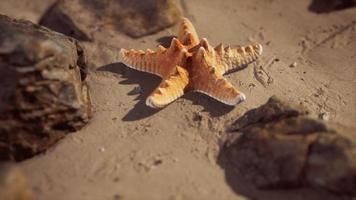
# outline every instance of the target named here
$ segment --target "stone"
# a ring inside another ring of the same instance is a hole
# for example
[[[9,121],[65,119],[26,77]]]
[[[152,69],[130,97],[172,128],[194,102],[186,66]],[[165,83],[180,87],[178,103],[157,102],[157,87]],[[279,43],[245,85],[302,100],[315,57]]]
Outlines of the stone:
[[[326,13],[339,10],[355,7],[356,5],[356,0],[313,0],[309,6],[309,10],[313,12],[320,13]]]
[[[93,36],[94,32],[110,32],[114,34],[121,32],[126,34],[129,36],[136,38],[157,32],[173,25],[181,18],[182,9],[179,0],[99,0],[61,0],[49,9],[40,22],[40,24],[57,31],[81,40],[93,40]]]
[[[294,63],[290,64],[289,68],[290,66],[290,68],[294,68],[298,66],[298,63],[296,62],[292,62]]]
[[[34,195],[31,187],[27,179],[22,171],[17,167],[13,164],[6,163],[0,163],[0,199],[3,200],[35,200]]]
[[[0,14],[0,134],[0,160],[22,160],[45,150],[67,134],[80,129],[87,123],[91,115],[91,105],[86,80],[86,67],[84,53],[76,40],[50,30],[27,21],[15,20]]]
[[[45,0],[47,1],[39,0],[32,0],[28,3],[23,0],[13,0],[9,1],[7,0],[3,0],[1,1],[0,2],[0,13],[9,17],[17,19],[25,19],[32,22],[37,23],[46,11],[56,0]]]
[[[305,178],[307,182],[315,186],[325,188],[332,192],[356,196],[356,143],[338,135],[334,134],[323,135],[323,137],[319,137],[310,147],[308,158],[305,170]]]
[[[307,114],[308,111],[301,107],[293,107],[289,105],[284,104],[281,100],[274,96],[272,96],[268,101],[267,103],[255,109],[250,110],[232,124],[232,126],[228,129],[231,131],[238,131],[251,125],[255,125],[261,123],[265,123],[273,121],[278,121],[279,119],[293,117],[301,115]]]
[[[220,157],[226,160],[225,170],[229,170],[230,174],[242,174],[251,183],[258,188],[263,189],[277,189],[307,187],[317,187],[337,193],[356,195],[356,142],[349,137],[345,137],[348,133],[339,134],[337,127],[329,124],[325,121],[310,118],[306,113],[305,109],[300,108],[287,104],[275,97],[271,97],[267,103],[259,107],[248,112],[233,124],[235,132],[230,133],[220,153]]]
[[[323,120],[328,121],[329,119],[330,118],[328,113],[327,112],[323,112],[321,113],[320,113],[318,117]]]

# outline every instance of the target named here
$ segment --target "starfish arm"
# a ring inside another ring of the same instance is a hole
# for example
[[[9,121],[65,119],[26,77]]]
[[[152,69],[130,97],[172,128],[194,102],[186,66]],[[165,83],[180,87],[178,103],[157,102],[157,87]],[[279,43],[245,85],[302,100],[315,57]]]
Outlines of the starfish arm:
[[[159,49],[155,52],[149,49],[145,52],[141,50],[136,50],[130,49],[132,50],[121,49],[120,52],[121,61],[127,66],[137,70],[155,74],[161,77],[164,77],[170,74],[176,65],[181,65],[184,61],[190,54],[185,47],[180,41],[173,37],[170,47],[167,49],[159,45]]]
[[[167,49],[161,46],[160,46],[158,51],[155,52],[151,50],[147,50],[146,52],[140,50],[136,50],[130,49],[132,50],[121,49],[120,52],[121,61],[126,65],[131,68],[141,71],[151,73],[163,77],[161,76],[165,73],[165,69],[160,67],[159,62],[163,59],[161,58],[166,57],[167,51]]]
[[[218,71],[223,74],[234,71],[239,70],[246,67],[249,64],[253,62],[259,58],[262,53],[262,45],[258,44],[254,45],[250,45],[245,47],[230,48],[230,47],[223,48],[223,47],[222,43],[216,47],[215,48],[216,55],[216,59],[218,63]]]
[[[199,43],[199,39],[196,31],[194,27],[190,21],[186,18],[183,18],[181,21],[179,28],[179,31],[178,38],[182,43],[183,44],[187,46],[192,47],[198,44]]]
[[[193,65],[195,69],[192,73],[191,79],[191,83],[190,88],[194,91],[200,92],[206,94],[211,97],[215,99],[228,105],[235,105],[245,100],[246,99],[245,95],[241,92],[234,88],[234,86],[225,79],[219,72],[215,66],[211,65],[207,62],[206,55],[207,55],[203,47],[201,47],[196,55],[193,59]]]
[[[235,89],[233,85],[227,81],[224,77],[220,76],[216,76],[212,75],[209,79],[205,79],[208,80],[207,84],[204,80],[204,83],[200,82],[201,83],[196,83],[194,87],[193,85],[193,90],[207,95],[221,102],[232,106],[244,101],[245,101],[246,98],[244,94],[236,89]]]
[[[161,83],[146,100],[146,105],[151,107],[154,108],[160,108],[165,106],[172,102],[184,94],[185,89],[189,82],[188,71],[180,66],[176,66],[176,72],[168,77],[167,79],[163,79]]]

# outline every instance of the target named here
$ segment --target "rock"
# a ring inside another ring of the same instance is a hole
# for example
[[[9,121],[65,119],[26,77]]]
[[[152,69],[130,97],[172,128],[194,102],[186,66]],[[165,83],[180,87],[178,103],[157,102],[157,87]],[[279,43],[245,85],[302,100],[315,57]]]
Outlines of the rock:
[[[308,150],[310,143],[314,141],[317,136],[313,131],[326,131],[326,128],[318,122],[304,118],[290,118],[277,122],[272,122],[265,124],[261,124],[252,126],[243,130],[242,135],[228,147],[227,156],[234,167],[241,171],[245,176],[259,188],[281,188],[299,186],[302,184],[305,163],[307,158]]]
[[[80,40],[93,40],[92,36],[94,32],[111,32],[113,33],[122,32],[132,37],[140,37],[157,32],[163,29],[173,25],[180,19],[182,11],[179,0],[99,0],[60,0],[46,13],[40,22],[40,24],[62,33],[69,35]]]
[[[7,0],[4,0],[0,1],[0,13],[4,15],[6,15],[12,18],[20,19],[24,19],[37,23],[46,11],[56,0],[45,0],[47,1],[39,0],[32,0],[28,3],[23,0],[13,0],[9,1]]]
[[[298,66],[298,63],[296,62],[292,62],[294,63],[290,64],[289,68],[290,66],[290,68],[294,68]]]
[[[328,135],[324,135],[314,142],[310,147],[308,158],[305,171],[305,178],[307,182],[312,184],[312,185],[325,188],[333,192],[352,195],[356,196],[356,143],[352,142],[352,141],[335,134]]]
[[[285,104],[275,96],[272,96],[265,105],[263,105],[258,108],[250,110],[243,115],[243,116],[233,123],[233,124],[229,129],[229,130],[234,131],[238,131],[251,125],[253,125],[275,121],[277,121],[284,118],[295,117],[297,116],[306,114],[307,112],[306,110],[300,107],[295,108]]]
[[[267,189],[275,188],[279,189],[311,186],[318,187],[334,192],[356,195],[356,142],[340,134],[324,121],[309,118],[306,114],[305,110],[286,104],[274,97],[271,97],[266,104],[259,107],[248,112],[234,123],[233,129],[240,133],[232,133],[226,141],[224,146],[220,154],[220,158],[224,158],[227,164],[223,167],[234,174],[243,174],[247,180],[258,188]]]
[[[20,169],[11,164],[0,164],[0,199],[3,200],[35,200],[34,195],[32,189],[27,180],[27,179]]]
[[[91,106],[86,81],[86,66],[83,52],[79,44],[73,39],[26,21],[14,20],[0,14],[0,138],[0,160],[21,160],[45,150],[67,134],[83,127],[89,120],[91,113]]]
[[[336,10],[340,10],[350,8],[356,6],[356,0],[313,0],[309,6],[309,10],[313,12],[320,13],[326,13],[331,12]]]
[[[323,120],[328,121],[329,119],[329,114],[327,112],[324,112],[320,113],[318,117]]]

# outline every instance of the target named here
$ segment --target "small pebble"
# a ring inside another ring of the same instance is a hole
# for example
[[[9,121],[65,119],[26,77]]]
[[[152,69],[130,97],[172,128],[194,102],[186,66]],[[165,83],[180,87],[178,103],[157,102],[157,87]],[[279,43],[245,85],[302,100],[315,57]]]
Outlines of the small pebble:
[[[293,68],[297,67],[297,62],[295,62],[291,64],[290,67]]]
[[[198,113],[194,113],[193,117],[193,121],[202,121],[203,117],[203,116]]]
[[[251,83],[247,86],[251,88],[253,88],[257,86],[253,83]]]
[[[143,92],[141,87],[139,86],[138,86],[134,88],[132,92],[134,94],[141,94]]]
[[[117,195],[116,193],[113,197],[114,200],[120,200],[124,198],[120,195],[118,193]]]
[[[158,160],[155,160],[153,164],[156,166],[162,164],[164,162],[160,159],[156,159]]]
[[[99,150],[100,152],[104,152],[105,150],[104,146],[103,148],[102,146]]]
[[[329,119],[329,115],[327,114],[329,113],[323,112],[319,114],[319,118],[323,120],[328,121]]]

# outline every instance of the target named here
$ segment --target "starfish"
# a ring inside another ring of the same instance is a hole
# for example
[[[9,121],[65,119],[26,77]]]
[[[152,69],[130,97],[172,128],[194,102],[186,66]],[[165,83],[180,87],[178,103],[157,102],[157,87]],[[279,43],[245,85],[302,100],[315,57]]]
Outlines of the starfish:
[[[214,48],[208,42],[205,38],[199,40],[197,33],[193,25],[187,18],[183,18],[180,23],[178,37],[172,39],[170,47],[166,48],[159,44],[157,52],[149,49],[146,51],[120,49],[121,62],[131,68],[160,76],[162,80],[160,84],[146,99],[146,105],[155,108],[160,108],[166,106],[186,93],[191,91],[195,91],[203,93],[221,102],[232,106],[238,104],[246,99],[245,95],[237,89],[223,77],[224,74],[244,68],[249,64],[257,59],[262,53],[262,47],[259,43],[243,47],[239,46],[235,48],[228,46],[225,49],[221,43]]]

